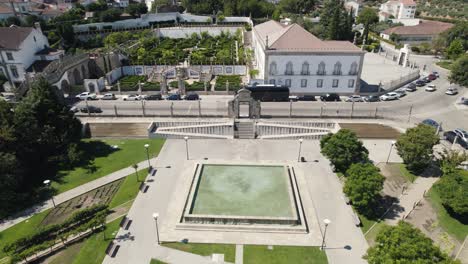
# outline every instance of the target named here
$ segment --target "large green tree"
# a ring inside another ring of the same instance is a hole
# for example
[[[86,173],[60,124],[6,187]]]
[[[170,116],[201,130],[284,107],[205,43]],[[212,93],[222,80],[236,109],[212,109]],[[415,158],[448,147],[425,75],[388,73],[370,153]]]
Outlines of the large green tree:
[[[283,12],[295,14],[306,14],[312,11],[314,7],[315,3],[315,0],[280,0],[279,5],[280,8]]]
[[[434,187],[437,191],[442,201],[442,203],[455,218],[459,219],[462,223],[468,224],[468,178],[466,175],[462,175],[462,171],[457,171],[450,174],[444,176],[436,183]]]
[[[365,7],[359,14],[356,20],[358,24],[359,23],[364,24],[363,39],[367,40],[368,38],[369,29],[373,24],[377,23],[379,19],[377,13],[374,9],[369,7]]]
[[[431,163],[433,155],[433,147],[439,142],[439,138],[436,134],[436,130],[432,127],[424,124],[420,124],[417,126],[409,129],[403,134],[399,137],[397,141],[396,146],[398,153],[403,160],[409,170],[418,173],[424,169]]]
[[[395,263],[407,264],[414,263],[425,264],[442,263],[447,264],[459,262],[453,260],[444,253],[438,247],[434,245],[432,240],[424,235],[420,230],[413,227],[408,223],[400,221],[397,226],[384,226],[378,234],[375,241],[375,245],[369,248],[365,257],[368,261],[369,264]]]
[[[455,60],[459,58],[464,52],[464,50],[463,43],[461,39],[454,39],[456,40],[452,41],[446,51],[447,55],[447,57],[453,60]]]
[[[355,133],[347,129],[340,129],[337,133],[333,134],[329,134],[323,137],[320,142],[321,149],[321,153],[328,158],[337,171],[344,173],[352,164],[357,163],[362,163],[368,161],[368,150],[364,146],[362,142],[358,139]]]
[[[357,164],[353,164],[346,172],[346,179],[343,191],[352,202],[353,205],[359,212],[369,216],[373,213],[373,209],[377,203],[380,196],[380,192],[383,190],[384,177],[380,174],[379,169],[370,163],[359,163]]]
[[[325,32],[325,38],[333,40],[352,40],[353,36],[352,29],[353,19],[349,14],[344,7],[343,1],[339,0],[326,0],[322,9],[320,17],[320,22]]]
[[[467,87],[468,87],[468,55],[463,55],[455,61],[451,68],[451,71],[449,77],[450,82],[456,83],[462,86]]]

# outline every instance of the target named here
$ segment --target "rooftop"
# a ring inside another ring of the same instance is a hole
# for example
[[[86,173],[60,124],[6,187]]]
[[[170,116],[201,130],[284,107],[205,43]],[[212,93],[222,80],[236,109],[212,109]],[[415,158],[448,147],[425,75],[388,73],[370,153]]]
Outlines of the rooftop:
[[[426,20],[421,20],[420,24],[413,26],[400,26],[388,29],[382,32],[387,35],[395,34],[400,35],[434,35],[439,34],[453,27],[453,24],[436,21]]]
[[[0,36],[2,36],[0,39],[0,48],[3,49],[18,49],[23,41],[27,38],[33,29],[32,27],[24,27],[12,26],[10,27],[0,27]]]
[[[361,50],[349,41],[323,41],[318,38],[297,24],[292,24],[287,26],[273,20],[255,26],[254,29],[263,43],[264,45],[268,36],[268,45],[269,49],[274,51],[291,52],[309,51],[312,52],[327,52],[331,51],[336,52],[362,52]]]

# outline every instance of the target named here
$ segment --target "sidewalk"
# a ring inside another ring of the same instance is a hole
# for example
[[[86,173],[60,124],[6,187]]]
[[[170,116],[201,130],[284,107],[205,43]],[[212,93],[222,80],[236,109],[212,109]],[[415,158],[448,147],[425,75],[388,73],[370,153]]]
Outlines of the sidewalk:
[[[427,192],[432,186],[439,178],[437,177],[418,177],[410,187],[405,192],[399,199],[399,203],[393,205],[395,206],[401,207],[397,210],[392,210],[387,214],[383,217],[386,223],[390,225],[395,225],[412,211],[415,204],[422,200],[425,192]]]
[[[152,257],[159,260],[167,263],[182,264],[188,264],[186,263],[195,264],[217,264],[230,263],[228,262],[216,262],[211,260],[211,257],[198,255],[178,250],[158,245],[154,245],[156,246],[152,249]],[[103,263],[113,263],[111,258],[106,258]]]
[[[125,177],[135,172],[132,167],[125,168],[95,180],[84,184],[72,189],[57,195],[53,197],[56,205],[57,205],[99,187],[114,181]],[[15,217],[3,220],[0,224],[0,232],[29,218],[36,214],[46,210],[53,207],[52,201],[50,199],[43,202],[16,215]],[[141,169],[148,168],[148,164],[147,159],[143,161],[138,163],[138,168]],[[155,164],[156,158],[150,160],[151,164]]]

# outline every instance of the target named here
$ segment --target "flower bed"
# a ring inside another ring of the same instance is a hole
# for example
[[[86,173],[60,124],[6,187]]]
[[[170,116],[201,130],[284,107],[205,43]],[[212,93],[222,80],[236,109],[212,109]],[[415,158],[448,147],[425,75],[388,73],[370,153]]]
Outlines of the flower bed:
[[[226,85],[229,81],[229,90],[232,91],[236,91],[242,88],[243,87],[242,80],[240,75],[222,75],[218,76],[216,81],[215,88],[216,91],[225,91],[226,89]]]

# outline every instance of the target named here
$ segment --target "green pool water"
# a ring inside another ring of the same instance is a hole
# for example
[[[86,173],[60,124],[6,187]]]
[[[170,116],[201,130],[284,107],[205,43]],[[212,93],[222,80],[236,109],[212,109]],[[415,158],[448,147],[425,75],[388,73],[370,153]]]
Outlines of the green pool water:
[[[285,169],[283,166],[262,166],[228,165],[207,165],[203,165],[197,188],[195,192],[190,214],[217,215],[244,216],[289,217],[294,216],[288,191],[289,185]]]

